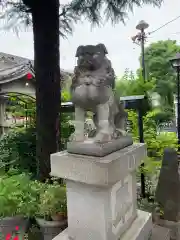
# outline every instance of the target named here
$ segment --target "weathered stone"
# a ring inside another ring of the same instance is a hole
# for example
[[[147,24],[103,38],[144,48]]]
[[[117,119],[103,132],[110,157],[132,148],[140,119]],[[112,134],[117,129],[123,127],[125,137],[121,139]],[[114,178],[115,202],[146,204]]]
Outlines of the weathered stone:
[[[152,230],[152,234],[150,240],[170,240],[170,230],[167,228],[155,225]]]
[[[173,221],[179,221],[180,203],[180,179],[178,171],[178,159],[177,152],[173,149],[168,148],[164,150],[164,154],[158,183],[156,191],[156,201],[158,204],[164,220]]]
[[[92,141],[76,142],[69,142],[67,145],[67,149],[69,153],[82,154],[82,155],[97,156],[102,157],[107,155],[113,152],[115,152],[133,144],[133,142],[132,137],[128,136],[124,136],[119,139],[116,139],[109,142],[101,143],[96,143]]]
[[[118,139],[125,135],[126,135],[126,126],[127,114],[124,109],[124,105],[121,103],[119,103],[119,98],[116,97],[113,90],[115,82],[115,75],[110,60],[106,58],[107,50],[104,44],[95,45],[79,46],[76,53],[77,61],[77,65],[74,71],[74,76],[72,80],[71,93],[72,97],[72,101],[75,106],[75,131],[71,138],[72,141],[81,142],[85,141],[84,132],[85,112],[90,111],[94,113],[93,119],[96,129],[91,132],[89,136],[93,142],[104,143],[109,142],[115,139]],[[67,150],[69,151],[69,147]]]
[[[128,231],[123,234],[120,238],[118,236],[117,239],[120,240],[169,240],[169,238],[151,238],[152,230],[152,223],[151,214],[139,210],[137,216],[137,217],[129,228]],[[54,240],[75,240],[75,238],[69,238],[68,233],[68,229],[65,230],[53,239]],[[88,238],[88,240],[95,240],[92,238]],[[111,238],[106,239],[109,240],[111,240]]]
[[[146,155],[147,152],[146,145],[142,143],[138,143],[140,144],[135,144],[103,157],[95,157],[75,154],[71,154],[66,151],[52,154],[51,157],[51,175],[62,178],[72,180],[72,181],[85,183],[89,185],[93,185],[104,186],[112,185],[120,181],[127,176],[129,171],[135,171],[137,166],[139,166],[144,158],[148,155]],[[136,191],[136,185],[135,187],[135,193]]]
[[[117,151],[103,157],[88,156],[76,154],[71,154],[67,152],[57,153],[51,155],[51,167],[52,175],[66,179],[67,198],[68,218],[68,230],[59,235],[56,239],[87,240],[138,240],[147,239],[151,236],[152,223],[151,214],[137,210],[136,176],[136,168],[140,165],[142,160],[146,157],[146,148],[145,144],[135,144]]]

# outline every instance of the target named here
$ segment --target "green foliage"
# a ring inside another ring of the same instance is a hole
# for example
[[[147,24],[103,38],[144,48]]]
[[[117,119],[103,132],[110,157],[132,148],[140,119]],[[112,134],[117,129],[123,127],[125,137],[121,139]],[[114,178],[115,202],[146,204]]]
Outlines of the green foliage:
[[[130,1],[117,1],[119,0],[111,1],[107,0],[103,1],[97,0],[98,1],[78,0],[73,0],[70,2],[70,6],[73,11],[74,12],[79,16],[83,16],[91,22],[95,24],[99,24],[104,20],[106,21],[110,19],[113,23],[116,23],[121,21],[124,22],[124,21],[127,16],[128,11],[133,11],[134,6],[135,7],[142,7],[143,4],[151,4],[155,6],[160,6],[162,2],[162,0],[146,0],[138,1],[134,0]]]
[[[5,217],[9,217],[18,215],[27,216],[31,216],[35,214],[38,205],[37,202],[37,193],[36,188],[33,188],[34,183],[31,184],[31,183],[27,174],[22,174],[20,175],[15,175],[11,176],[5,175],[6,176],[0,178],[0,216],[1,218]]]
[[[57,213],[62,213],[66,216],[67,209],[66,190],[65,186],[61,186],[58,182],[54,181],[52,184],[44,183],[39,182],[30,180],[30,175],[26,173],[21,174],[17,174],[17,172],[11,170],[5,175],[0,177],[0,216],[1,218],[5,217],[9,217],[18,215],[27,217],[32,216],[39,216],[48,219]]]
[[[63,113],[61,115],[61,119],[64,121],[61,121],[61,139],[59,139],[60,141],[60,149],[62,150],[66,149],[66,145],[67,141],[72,133],[74,132],[74,127],[71,123],[72,116],[71,114]]]
[[[155,81],[153,80],[144,82],[144,81],[141,74],[140,74],[136,76],[130,71],[127,68],[124,75],[121,79],[117,79],[116,84],[116,92],[118,96],[124,96],[141,95],[145,95],[143,94],[147,92],[151,93],[154,90],[155,86]]]
[[[153,116],[152,116],[154,121],[156,122],[156,125],[166,122],[173,120],[174,120],[174,113],[172,108],[168,107],[165,106],[164,108],[163,106],[160,108],[155,109],[157,110],[153,110],[157,113]]]
[[[26,129],[22,128],[16,128],[12,130],[7,134],[3,136],[0,142],[0,160],[1,166],[9,164],[15,168],[19,169],[23,172],[37,173],[36,172],[37,165],[36,162],[36,131],[35,127],[30,127]],[[66,143],[70,135],[74,130],[74,128],[69,122],[70,118],[71,117],[66,114],[62,114],[61,125],[61,149],[59,150],[64,150],[66,146]]]
[[[143,210],[141,211],[145,211],[151,213],[154,211],[156,205],[155,205],[154,201],[150,202],[152,201],[148,201],[147,197],[146,199],[140,199],[138,202],[138,209]]]
[[[36,159],[35,155],[36,151],[36,136],[35,129],[33,128],[23,129],[25,128],[16,128],[9,132],[8,134],[4,135],[0,142],[0,152],[1,152],[0,156],[0,160],[2,164],[9,164],[14,167],[26,172],[36,172]]]
[[[27,29],[32,28],[32,19],[31,12],[30,8],[26,5],[24,4],[25,0],[19,0],[17,1],[7,1],[4,5],[3,11],[1,13],[0,19],[3,23],[3,27],[5,31],[13,30],[16,34],[24,29],[26,30]],[[73,29],[73,25],[79,20],[79,16],[72,11],[68,4],[60,4],[59,10],[60,14],[59,13],[60,19],[60,27],[59,32],[61,37],[66,37],[67,34],[72,34]]]
[[[26,118],[27,116],[27,121],[26,125],[33,126],[35,126],[35,120],[36,112],[35,101],[36,100],[31,97],[22,95],[12,94],[14,93],[7,95],[9,96],[8,100],[8,104],[6,108],[6,111],[15,117],[22,117]]]
[[[45,184],[40,191],[39,202],[39,203],[36,215],[47,220],[51,220],[51,216],[52,217],[57,214],[62,213],[63,213],[65,217],[67,212],[67,207],[66,190],[65,186],[60,186],[58,182],[54,182],[53,184]]]
[[[117,97],[126,96],[145,95],[145,98],[142,106],[143,112],[146,112],[150,110],[152,106],[150,96],[153,91],[155,86],[154,84],[154,80],[144,82],[144,80],[142,76],[142,74],[140,74],[136,76],[130,71],[127,69],[126,68],[124,76],[120,79],[116,81],[116,89],[115,89]]]
[[[173,148],[177,149],[178,145],[177,142],[177,137],[175,133],[158,133],[157,128],[156,119],[156,115],[160,112],[156,110],[149,112],[145,115],[143,120],[144,126],[144,140],[147,145],[147,153],[148,157],[144,160],[145,166],[144,168],[140,168],[137,175],[140,182],[140,173],[143,172],[145,173],[145,183],[146,199],[138,198],[138,207],[142,210],[150,211],[151,213],[155,206],[154,199],[155,191],[161,165],[163,154],[164,149],[168,147],[169,148]],[[137,114],[133,111],[128,111],[128,118],[131,123],[131,131],[133,135],[134,141],[139,141]]]
[[[112,1],[106,0],[105,2],[99,1],[92,1],[90,2],[86,0],[73,0],[66,4],[60,4],[59,8],[60,26],[60,36],[65,37],[69,34],[72,34],[73,30],[73,25],[84,18],[88,19],[92,24],[99,24],[110,19],[113,23],[124,22],[127,17],[128,10],[133,11],[133,7],[140,7],[144,4],[150,4],[154,6],[160,6],[163,0],[146,0],[138,1],[134,0],[130,2],[126,1],[124,2]],[[7,1],[6,4],[3,4],[4,8],[1,14],[0,19],[4,24],[4,29],[7,31],[11,29],[17,33],[22,29],[32,27],[31,4],[34,1],[21,0],[16,1]]]
[[[63,90],[61,94],[61,96],[62,102],[66,102],[70,101],[71,97],[70,92],[67,90]]]
[[[154,119],[157,113],[156,109],[155,111],[148,112],[144,118],[143,117],[143,122],[144,140],[147,145],[148,152],[148,156],[150,156],[152,161],[153,160],[158,160],[162,158],[163,151],[165,147],[168,147],[177,148],[177,137],[175,133],[158,133],[157,129],[157,125]],[[131,123],[131,131],[133,135],[134,140],[137,141],[139,140],[138,123],[138,117],[136,112],[132,111],[128,111],[128,119]]]
[[[180,51],[180,46],[173,40],[168,40],[164,41],[159,41],[155,43],[150,44],[145,50],[145,59],[148,70],[148,73],[150,78],[154,78],[156,81],[156,91],[162,98],[162,105],[167,105],[172,106],[173,102],[173,95],[176,91],[176,81],[175,72],[171,66],[170,61],[169,63],[170,58],[174,57],[175,54]]]

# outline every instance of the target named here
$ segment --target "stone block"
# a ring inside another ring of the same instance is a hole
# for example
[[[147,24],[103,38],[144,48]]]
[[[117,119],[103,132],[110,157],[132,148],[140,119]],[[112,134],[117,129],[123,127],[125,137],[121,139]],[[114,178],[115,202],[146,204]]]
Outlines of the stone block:
[[[68,142],[67,146],[67,150],[69,153],[80,154],[84,155],[101,157],[105,156],[113,152],[115,152],[133,144],[133,140],[131,136],[122,136],[121,138],[117,139],[104,143],[94,143],[93,141],[89,140],[82,142]]]
[[[137,219],[144,224],[146,219],[145,215],[141,214],[137,217],[136,179],[136,169],[140,164],[142,160],[146,157],[146,148],[145,144],[135,144],[103,157],[95,157],[82,155],[72,154],[66,152],[56,153],[51,155],[51,175],[67,179],[66,180],[68,216],[68,238],[74,240],[118,240],[134,223],[135,225]],[[142,216],[144,216],[144,220],[142,221]]]
[[[152,230],[152,234],[150,240],[170,240],[170,230],[167,228],[156,225],[154,225]]]
[[[139,210],[137,216],[137,217],[133,222],[125,233],[120,237],[117,236],[117,240],[150,240],[151,235],[152,233],[152,219],[151,214]],[[69,238],[69,229],[66,229],[66,230],[62,232],[57,236],[52,240],[75,240],[75,238]],[[170,240],[168,239],[151,239],[152,240]],[[94,240],[94,238],[91,238],[91,235],[89,239],[88,237],[88,240]],[[111,240],[111,238],[109,238],[106,240]],[[77,237],[76,240],[79,240]]]
[[[117,236],[123,233],[131,224],[137,215],[136,204],[136,194],[132,187],[132,179],[127,179],[109,188],[105,188],[88,185],[67,180],[66,187],[67,185],[68,211],[68,217],[69,235],[73,238],[83,240],[85,235],[87,240],[91,240],[91,235],[93,240],[102,240],[109,239],[113,240],[117,239]]]
[[[160,220],[156,221],[157,224],[167,229],[169,229],[170,233],[170,239],[173,240],[180,240],[180,221],[174,222],[175,221],[170,221],[162,219],[158,219]]]
[[[152,234],[152,217],[150,213],[142,211],[139,210],[138,213],[137,217],[130,227],[128,229],[118,240],[149,240]]]
[[[51,175],[62,178],[71,180],[76,182],[80,182],[92,185],[105,186],[112,185],[125,178],[131,172],[136,170],[136,169],[141,163],[147,155],[146,145],[142,143],[143,144],[134,144],[118,151],[110,154],[104,157],[95,157],[76,154],[71,154],[66,151],[62,152],[55,153],[51,155]]]

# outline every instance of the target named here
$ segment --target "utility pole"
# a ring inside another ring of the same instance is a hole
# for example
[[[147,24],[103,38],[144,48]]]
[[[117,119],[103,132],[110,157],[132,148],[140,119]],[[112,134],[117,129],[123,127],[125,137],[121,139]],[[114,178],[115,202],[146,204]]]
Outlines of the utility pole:
[[[142,71],[142,76],[145,83],[146,81],[146,76],[145,59],[145,54],[144,47],[145,41],[147,37],[145,31],[143,31],[149,27],[149,24],[147,23],[143,20],[141,20],[136,27],[137,30],[140,30],[140,32],[139,32],[134,36],[132,38],[133,43],[134,43],[141,46],[141,51],[142,59],[141,63]]]
[[[141,30],[136,35],[132,37],[133,42],[141,46],[141,53],[142,57],[141,61],[142,75],[144,83],[146,83],[146,76],[145,59],[145,54],[144,47],[146,36],[145,31],[143,31],[149,27],[149,24],[147,23],[143,20],[141,20],[136,27],[137,30]],[[139,130],[139,139],[141,143],[144,143],[143,125],[143,118],[142,113],[143,109],[140,110],[138,118]],[[145,176],[143,170],[141,173],[141,194],[144,199],[146,195],[145,192]],[[141,165],[142,171],[144,168],[144,163],[142,163]],[[146,99],[147,95],[145,91],[144,94],[144,95]]]

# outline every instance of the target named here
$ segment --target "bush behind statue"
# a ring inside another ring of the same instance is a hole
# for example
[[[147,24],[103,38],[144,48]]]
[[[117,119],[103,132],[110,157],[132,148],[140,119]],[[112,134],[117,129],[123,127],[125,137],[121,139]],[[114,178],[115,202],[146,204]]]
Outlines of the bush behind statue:
[[[1,169],[4,164],[8,169],[8,165],[12,167],[16,168],[20,170],[20,172],[29,172],[35,174],[36,174],[36,139],[36,130],[34,127],[30,127],[26,129],[24,128],[16,128],[12,130],[7,134],[3,136],[0,142],[0,161]],[[69,122],[69,118],[68,116],[64,114],[62,118],[63,119],[61,123],[61,141],[60,150],[64,150],[66,148],[66,144],[69,137],[74,130],[74,128]]]
[[[143,127],[144,133],[144,140],[147,145],[147,152],[148,156],[145,160],[145,169],[140,168],[137,176],[140,183],[140,175],[141,171],[145,171],[146,180],[145,185],[146,191],[146,195],[148,199],[144,200],[138,197],[138,204],[139,208],[148,210],[152,209],[154,198],[155,191],[161,165],[161,162],[163,154],[164,148],[168,147],[177,149],[178,145],[177,144],[177,138],[176,133],[170,132],[158,133],[158,126],[156,121],[159,111],[152,111],[147,113],[143,120],[144,128]],[[134,141],[139,142],[138,121],[136,112],[132,111],[128,111],[129,118],[130,124],[130,131],[133,135]]]

